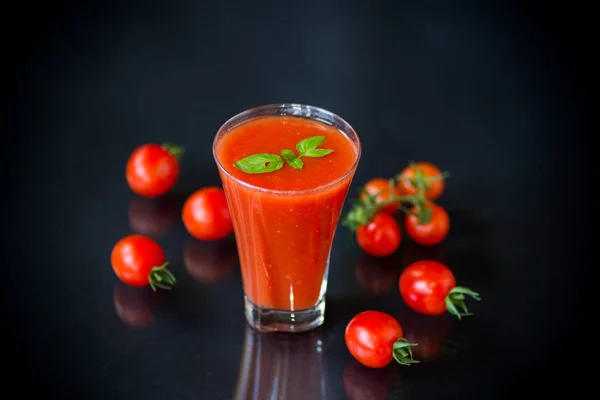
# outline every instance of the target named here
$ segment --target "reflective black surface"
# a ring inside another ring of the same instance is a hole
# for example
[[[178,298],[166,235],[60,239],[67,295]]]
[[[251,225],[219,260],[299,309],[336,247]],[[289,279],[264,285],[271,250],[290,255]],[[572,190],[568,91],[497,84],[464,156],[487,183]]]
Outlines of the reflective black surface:
[[[464,2],[269,2],[265,6],[249,2],[201,2],[193,1],[54,4],[5,14],[21,22],[20,34],[3,27],[11,60],[6,78],[5,131],[10,139],[1,146],[3,190],[3,330],[8,334],[6,364],[12,369],[8,378],[26,376],[20,392],[75,399],[379,399],[505,399],[536,392],[560,376],[564,360],[572,369],[590,346],[578,332],[587,271],[594,265],[584,262],[589,237],[585,231],[588,200],[587,155],[582,148],[583,112],[579,88],[582,78],[574,46],[583,39],[565,30],[571,14],[528,3]],[[243,314],[242,290],[234,240],[211,244],[191,240],[178,216],[185,196],[201,186],[219,184],[210,143],[219,126],[231,116],[250,107],[275,102],[297,102],[321,106],[347,119],[362,139],[363,155],[350,195],[371,177],[395,175],[410,160],[430,160],[451,174],[440,203],[448,209],[453,226],[442,246],[426,250],[410,243],[406,236],[398,254],[381,261],[363,255],[347,229],[338,230],[332,255],[325,325],[305,336],[262,338],[248,331]],[[400,298],[396,283],[403,266],[425,257],[448,263],[460,284],[480,291],[483,301],[470,304],[476,315],[459,322],[447,317],[422,318],[409,311]],[[355,363],[344,346],[344,328],[354,314],[367,309],[385,310],[398,318],[409,337],[422,343],[420,365],[369,370]],[[160,242],[179,280],[173,292],[154,293],[121,285],[110,268],[110,250],[118,239],[133,232],[146,233]],[[124,165],[132,149],[142,143],[168,141],[186,146],[180,179],[170,197],[153,202],[135,197],[125,184]]]

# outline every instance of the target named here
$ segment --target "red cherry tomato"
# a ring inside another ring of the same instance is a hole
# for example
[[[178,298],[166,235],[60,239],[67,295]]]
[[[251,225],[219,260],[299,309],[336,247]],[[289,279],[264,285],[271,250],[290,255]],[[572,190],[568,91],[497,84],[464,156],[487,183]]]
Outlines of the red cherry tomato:
[[[374,178],[366,183],[360,195],[360,199],[364,200],[369,196],[375,196],[374,199],[376,204],[380,204],[389,201],[391,196],[397,197],[399,194],[399,190],[397,186],[392,183],[390,192],[390,184],[388,180],[383,178]],[[389,214],[393,214],[399,209],[399,202],[394,202],[383,207],[378,211]]]
[[[361,249],[374,256],[381,257],[390,255],[396,251],[400,245],[401,239],[401,233],[398,224],[394,218],[387,214],[381,213],[375,215],[368,223],[357,228],[356,233],[356,239]]]
[[[150,285],[154,291],[157,288],[170,289],[176,280],[170,271],[166,268],[167,264],[163,250],[158,243],[145,236],[136,234],[125,237],[116,243],[112,251],[111,258],[112,268],[119,279],[123,282],[129,285],[139,287]]]
[[[403,337],[402,329],[399,323],[389,314],[378,311],[364,311],[354,316],[347,326],[345,332],[345,339],[346,345],[350,353],[357,361],[366,366],[372,368],[381,368],[387,366],[394,358],[399,364],[407,365],[417,362],[413,359],[411,348],[414,344],[408,343]]]
[[[417,193],[417,189],[415,186],[415,180],[419,180],[426,186],[425,196],[428,200],[435,201],[441,196],[445,189],[444,176],[438,167],[431,163],[425,162],[419,162],[412,166],[406,167],[400,174],[398,180],[398,187],[401,195],[413,195]],[[416,166],[417,171],[414,170]]]
[[[159,197],[169,192],[174,186],[179,176],[179,165],[178,158],[183,151],[181,147],[169,145],[148,144],[144,144],[133,151],[127,163],[126,170],[126,179],[129,186],[134,192],[141,196],[148,197]]]
[[[424,246],[431,246],[441,243],[446,237],[450,228],[450,220],[448,215],[444,208],[434,203],[428,203],[426,207],[431,210],[430,222],[419,224],[417,216],[407,214],[405,217],[405,226],[408,236],[415,242]]]
[[[226,198],[222,189],[217,187],[206,187],[198,190],[189,196],[184,205],[182,213],[182,217],[184,225],[190,235],[197,239],[207,241],[214,241],[222,239],[232,233],[233,229],[231,217]]]
[[[447,311],[460,318],[465,315],[469,315],[465,302],[465,296],[470,296],[476,300],[480,300],[479,294],[467,288],[456,286],[456,280],[451,270],[445,265],[435,261],[427,260],[415,262],[409,266],[400,274],[399,285],[400,294],[407,305],[412,309],[422,314],[429,315],[440,315]]]

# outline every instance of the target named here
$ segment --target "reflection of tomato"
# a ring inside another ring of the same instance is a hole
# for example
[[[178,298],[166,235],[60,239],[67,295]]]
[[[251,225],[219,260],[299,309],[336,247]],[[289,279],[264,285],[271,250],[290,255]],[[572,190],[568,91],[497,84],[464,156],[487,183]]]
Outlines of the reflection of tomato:
[[[398,319],[403,326],[405,338],[411,342],[418,343],[418,346],[412,347],[414,357],[423,362],[432,361],[440,356],[443,343],[450,333],[452,326],[452,317],[448,314],[437,317],[433,317],[420,314],[414,311],[407,309],[400,313]]]
[[[361,193],[360,198],[364,200],[369,196],[374,196],[375,204],[381,204],[382,202],[386,202],[390,200],[390,194],[395,197],[399,196],[399,189],[393,183],[391,186],[392,191],[390,192],[390,184],[388,180],[383,178],[374,178],[366,183]],[[393,214],[399,209],[399,202],[394,202],[383,207],[378,211],[389,214]]]
[[[354,360],[350,360],[344,367],[343,376],[344,390],[349,400],[385,400],[389,398],[392,385],[399,379],[399,364],[392,363],[385,367],[377,369],[367,368]]]
[[[141,234],[155,237],[166,234],[174,225],[179,218],[180,212],[178,201],[174,198],[164,197],[153,199],[139,196],[135,196],[129,206],[129,211],[128,215],[130,228],[135,232]]]
[[[431,217],[429,222],[421,224],[420,225],[417,217],[413,215],[406,215],[405,220],[405,226],[408,236],[415,242],[424,246],[433,246],[443,241],[446,237],[450,228],[450,220],[445,208],[433,203],[428,203],[426,208],[431,209]]]
[[[203,283],[214,283],[223,279],[231,273],[238,260],[236,247],[234,241],[210,242],[204,242],[191,238],[185,244],[184,255],[184,265],[189,275],[196,280]]]
[[[146,328],[152,325],[153,318],[149,302],[147,289],[143,288],[135,288],[119,282],[114,288],[113,298],[115,310],[120,319],[127,325],[134,328]]]
[[[357,281],[364,290],[370,294],[379,295],[384,293],[394,287],[398,280],[400,271],[400,267],[398,261],[392,257],[375,257],[362,253],[355,267],[355,276]]]

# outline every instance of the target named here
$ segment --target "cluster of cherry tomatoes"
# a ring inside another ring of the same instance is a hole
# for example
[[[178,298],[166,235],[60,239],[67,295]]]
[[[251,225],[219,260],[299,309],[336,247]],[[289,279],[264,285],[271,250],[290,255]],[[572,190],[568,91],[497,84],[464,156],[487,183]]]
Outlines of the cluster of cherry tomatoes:
[[[431,163],[425,162],[418,162],[408,166],[395,177],[390,179],[380,178],[374,178],[367,182],[362,189],[359,198],[343,221],[344,225],[355,231],[357,243],[364,251],[374,256],[381,257],[393,254],[399,247],[401,243],[402,234],[396,217],[403,214],[406,233],[414,242],[424,246],[432,246],[444,241],[450,229],[450,220],[447,212],[443,207],[435,203],[444,191],[446,173],[442,173],[438,167]]]
[[[153,239],[143,234],[133,234],[120,239],[113,248],[111,256],[112,267],[117,277],[126,284],[137,287],[150,286],[153,290],[162,289],[170,289],[176,282],[176,278],[168,269],[163,248]],[[126,180],[133,193],[146,198],[158,198],[166,195],[173,189],[179,177],[180,171],[179,160],[184,151],[182,147],[169,144],[145,144],[134,149],[127,162],[126,169]],[[181,217],[186,230],[193,238],[204,241],[217,241],[230,235],[233,230],[230,213],[223,190],[218,187],[205,187],[199,189],[187,197],[181,211]]]
[[[430,246],[438,244],[446,238],[450,227],[450,220],[445,208],[435,203],[444,191],[446,174],[441,172],[434,164],[423,162],[410,164],[397,176],[391,179],[377,178],[371,180],[363,187],[359,198],[342,223],[355,232],[358,245],[368,254],[378,257],[390,256],[399,248],[401,241],[401,231],[396,217],[403,214],[405,228],[408,235],[417,245]],[[480,301],[479,294],[468,288],[457,286],[455,276],[445,264],[431,260],[420,260],[412,263],[402,271],[397,285],[402,298],[409,308],[425,316],[438,316],[447,312],[459,318],[470,314],[465,302],[468,296]],[[407,365],[419,362],[413,358],[412,346],[418,346],[403,337],[403,330],[399,322],[389,314],[374,310],[368,310],[355,315],[346,327],[345,339],[348,350],[356,360],[367,367],[382,368],[389,364],[393,359],[400,364]]]

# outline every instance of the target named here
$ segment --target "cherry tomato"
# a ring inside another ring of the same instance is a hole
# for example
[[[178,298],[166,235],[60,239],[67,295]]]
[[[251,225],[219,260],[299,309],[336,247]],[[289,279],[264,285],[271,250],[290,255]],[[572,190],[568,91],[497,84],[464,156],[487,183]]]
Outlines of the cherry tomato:
[[[114,305],[116,313],[125,324],[131,327],[140,329],[150,327],[153,323],[153,317],[150,305],[147,296],[147,292],[138,288],[132,287],[119,282],[114,291],[113,296]]]
[[[470,296],[476,300],[480,300],[479,294],[467,288],[456,286],[456,281],[453,273],[446,265],[431,260],[417,261],[410,265],[401,273],[399,281],[399,288],[402,298],[410,308],[422,314],[429,315],[440,315],[447,311],[459,318],[465,315],[469,315],[465,302],[465,296]],[[461,313],[458,308],[462,309]]]
[[[362,312],[354,316],[347,326],[345,332],[345,339],[346,345],[351,355],[359,362],[365,366],[372,368],[381,368],[387,366],[394,358],[399,364],[408,365],[419,361],[413,360],[411,347],[415,345],[407,341],[403,337],[403,332],[401,327],[397,320],[387,313],[372,310]]]
[[[397,284],[400,271],[400,267],[397,260],[393,257],[380,258],[371,256],[367,254],[362,254],[355,267],[355,277],[360,286],[367,292],[374,295],[380,295],[386,293]]]
[[[361,249],[374,256],[381,257],[390,255],[396,251],[400,245],[401,239],[401,233],[397,222],[391,215],[380,213],[374,216],[368,223],[357,228],[356,233],[357,241]]]
[[[419,224],[417,216],[407,214],[405,217],[405,226],[408,236],[415,242],[424,246],[433,246],[443,241],[446,237],[450,228],[450,220],[448,215],[444,208],[434,203],[428,203],[426,207],[431,210],[430,222]]]
[[[238,261],[236,248],[234,242],[229,242],[208,243],[199,241],[191,237],[185,245],[184,254],[184,263],[186,270],[191,277],[200,282],[208,284],[213,284],[227,277],[233,270]]]
[[[137,233],[153,237],[157,237],[166,234],[175,224],[178,220],[180,213],[180,206],[178,201],[173,198],[163,197],[158,199],[135,196],[132,200],[129,207],[128,214],[130,228]]]
[[[205,187],[191,194],[185,202],[182,213],[183,222],[190,235],[197,239],[207,241],[214,241],[222,239],[232,233],[233,229],[231,217],[226,198],[222,189],[217,187]]]
[[[377,369],[367,368],[353,359],[345,364],[343,372],[343,381],[345,393],[349,400],[386,400],[390,398],[392,388],[399,378],[399,365],[395,363],[391,363],[385,367]]]
[[[375,196],[374,200],[376,204],[380,204],[389,201],[391,197],[390,195],[395,197],[399,196],[399,190],[397,186],[392,184],[391,187],[392,191],[390,193],[390,184],[388,180],[383,178],[374,178],[366,183],[360,195],[360,199],[364,200],[369,196]],[[399,209],[399,202],[394,202],[383,207],[378,211],[389,214],[393,214]]]
[[[126,170],[126,179],[129,186],[134,192],[141,196],[148,197],[159,197],[169,192],[174,186],[179,176],[179,165],[178,158],[181,154],[183,150],[179,146],[151,144],[144,144],[133,151],[127,163]]]
[[[157,288],[170,289],[176,280],[170,271],[166,268],[168,263],[165,260],[164,252],[158,243],[146,236],[136,234],[125,237],[116,243],[112,251],[111,258],[112,267],[115,273],[120,280],[125,283],[132,286],[139,287],[150,285],[153,290]]]
[[[413,166],[407,166],[400,174],[398,180],[398,187],[401,195],[413,195],[417,193],[417,189],[413,180],[421,180],[426,186],[425,196],[428,200],[435,201],[441,196],[445,189],[444,176],[438,167],[431,163],[427,162],[418,162]],[[414,171],[416,166],[418,171]]]

